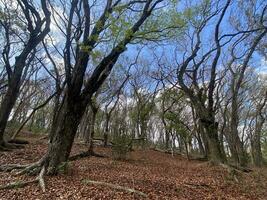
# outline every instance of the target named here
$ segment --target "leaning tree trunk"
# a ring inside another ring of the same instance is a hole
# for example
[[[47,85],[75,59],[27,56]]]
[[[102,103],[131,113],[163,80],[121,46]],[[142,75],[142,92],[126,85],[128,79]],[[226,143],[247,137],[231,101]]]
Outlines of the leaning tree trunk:
[[[4,97],[1,103],[0,110],[0,147],[7,147],[7,144],[4,139],[4,134],[9,117],[12,109],[15,104],[17,97],[19,92],[20,74],[16,74],[19,76],[15,76],[10,80],[7,92]]]
[[[63,104],[56,117],[55,121],[51,130],[55,132],[50,134],[48,149],[46,155],[42,158],[43,164],[47,170],[47,173],[51,175],[57,174],[60,164],[68,161],[68,160],[74,140],[81,118],[83,114],[84,110],[77,107],[77,106],[81,105],[77,103],[73,104],[68,102],[67,99],[64,99]]]
[[[11,111],[17,99],[19,92],[21,81],[23,79],[22,75],[23,71],[27,72],[27,66],[25,69],[25,65],[27,65],[31,62],[34,57],[34,52],[29,59],[27,64],[26,63],[27,59],[30,54],[42,40],[43,40],[50,30],[49,25],[50,27],[50,12],[47,8],[46,1],[41,1],[41,5],[44,16],[43,20],[35,8],[29,5],[27,1],[22,1],[20,6],[24,7],[21,12],[26,16],[32,14],[33,12],[36,17],[35,20],[35,27],[33,27],[33,23],[29,16],[25,18],[27,24],[28,22],[29,38],[25,44],[21,53],[15,57],[15,62],[13,67],[13,70],[9,69],[10,72],[8,72],[10,76],[9,79],[7,92],[1,104],[0,109],[0,147],[7,144],[4,140],[4,133]]]

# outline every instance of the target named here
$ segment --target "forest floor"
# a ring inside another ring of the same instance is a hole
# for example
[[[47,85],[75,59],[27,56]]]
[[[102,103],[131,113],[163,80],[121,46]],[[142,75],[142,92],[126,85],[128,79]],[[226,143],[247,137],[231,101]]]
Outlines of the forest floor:
[[[193,199],[199,200],[206,199],[224,199],[228,200],[235,199],[267,199],[267,169],[255,169],[250,173],[237,174],[237,181],[223,168],[209,165],[205,162],[197,161],[189,161],[185,158],[178,155],[172,156],[172,155],[151,150],[136,150],[132,152],[127,161],[115,161],[110,158],[87,157],[79,160],[70,162],[66,171],[54,177],[45,177],[46,187],[46,192],[42,192],[38,184],[34,183],[23,188],[18,188],[10,190],[0,190],[0,200],[29,200],[33,199],[37,200],[78,199],[154,199],[162,200],[167,199],[184,199],[188,200]],[[24,149],[18,149],[11,152],[0,152],[0,165],[8,163],[21,164],[26,164],[37,161],[45,153],[47,146],[46,140],[35,139]],[[144,198],[136,194],[127,193],[126,191],[114,189],[106,186],[92,184],[88,184],[88,180],[100,181],[122,186],[138,190],[148,195],[148,197]],[[20,180],[28,180],[36,178],[29,176],[15,176],[14,173],[8,173],[0,172],[0,185]],[[108,148],[104,148],[96,147],[95,152],[101,154],[110,156],[112,151]],[[75,144],[73,148],[72,155],[85,150],[85,145],[79,144]]]

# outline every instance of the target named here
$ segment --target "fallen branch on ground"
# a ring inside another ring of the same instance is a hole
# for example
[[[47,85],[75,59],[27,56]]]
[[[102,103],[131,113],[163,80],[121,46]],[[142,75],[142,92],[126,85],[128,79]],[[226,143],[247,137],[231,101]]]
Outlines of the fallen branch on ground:
[[[69,160],[70,161],[72,161],[87,157],[93,156],[96,157],[104,158],[108,157],[100,154],[98,154],[94,152],[86,151],[81,153],[80,153],[70,157]]]
[[[182,155],[184,154],[177,152],[174,151],[173,153],[171,150],[164,150],[157,148],[150,148],[150,150],[151,150],[163,153],[169,154]]]
[[[184,183],[184,185],[191,187],[197,188],[200,187],[205,187],[209,188],[210,186],[204,183],[194,184],[196,183]]]
[[[13,143],[17,144],[21,144],[21,145],[25,144],[29,144],[30,143],[26,140],[18,139],[11,139],[7,142],[14,144]]]
[[[4,142],[0,144],[0,151],[12,151],[14,149],[19,149],[24,148],[24,146],[20,144],[11,143],[7,142]]]
[[[133,189],[122,186],[109,183],[105,182],[96,181],[88,180],[87,179],[82,181],[86,184],[89,184],[100,185],[109,187],[114,189],[126,191],[126,192],[131,193],[137,194],[143,197],[147,197],[148,195],[140,191]]]
[[[49,135],[47,135],[40,137],[39,140],[43,140],[48,139]]]
[[[189,160],[203,161],[208,161],[208,158],[206,157],[190,157]]]
[[[104,144],[104,139],[98,138],[94,138],[93,141],[93,145],[96,146],[103,146]],[[76,141],[75,144],[84,145],[88,145],[88,143],[84,141]],[[112,142],[109,142],[106,147],[112,147],[113,143],[112,145]]]

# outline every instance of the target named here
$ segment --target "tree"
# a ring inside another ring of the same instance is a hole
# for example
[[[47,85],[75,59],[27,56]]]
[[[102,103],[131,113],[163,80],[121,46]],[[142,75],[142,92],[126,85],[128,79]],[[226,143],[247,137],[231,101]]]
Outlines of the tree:
[[[54,120],[52,129],[54,132],[50,134],[50,140],[46,155],[27,169],[31,168],[43,169],[49,174],[57,174],[59,165],[63,162],[67,162],[78,127],[85,110],[90,100],[94,94],[101,86],[107,77],[120,56],[126,49],[126,45],[130,43],[134,38],[135,34],[151,14],[156,7],[162,0],[155,1],[150,0],[142,2],[136,1],[131,1],[125,4],[119,0],[114,2],[112,0],[108,0],[100,16],[91,30],[91,25],[90,6],[88,0],[72,0],[70,7],[66,31],[66,41],[64,51],[64,67],[66,79],[66,86],[60,108]],[[115,45],[110,52],[100,60],[90,76],[85,79],[86,70],[89,63],[89,58],[93,55],[93,51],[100,39],[101,34],[107,27],[107,23],[118,7],[123,8],[129,11],[132,6],[142,7],[137,20],[126,29],[123,37]],[[75,19],[75,13],[79,20],[83,12],[85,14],[83,24],[78,20],[74,33],[72,30]],[[76,43],[74,61],[72,55],[72,44],[74,35]],[[84,34],[79,34],[81,29]],[[82,4],[82,11],[79,9]],[[76,12],[77,8],[80,12]]]
[[[11,146],[4,140],[4,134],[7,123],[12,109],[18,97],[19,91],[21,85],[23,70],[28,71],[24,68],[31,62],[34,57],[35,52],[34,51],[38,44],[42,42],[42,41],[48,33],[50,29],[50,12],[47,7],[47,3],[46,0],[41,0],[41,4],[42,10],[44,15],[43,16],[38,12],[36,7],[30,2],[26,0],[21,0],[16,1],[20,8],[18,12],[22,12],[24,16],[22,17],[26,20],[27,32],[27,37],[25,38],[24,47],[22,48],[20,53],[16,53],[15,61],[13,65],[11,64],[10,51],[11,46],[10,35],[13,31],[12,29],[17,27],[12,27],[12,22],[14,16],[9,16],[9,14],[1,13],[1,26],[5,29],[6,41],[2,55],[3,57],[5,67],[8,77],[8,81],[7,90],[1,102],[0,109],[0,149],[6,149]],[[13,12],[11,7],[6,9],[11,9],[11,12]],[[9,5],[12,6],[14,2]]]

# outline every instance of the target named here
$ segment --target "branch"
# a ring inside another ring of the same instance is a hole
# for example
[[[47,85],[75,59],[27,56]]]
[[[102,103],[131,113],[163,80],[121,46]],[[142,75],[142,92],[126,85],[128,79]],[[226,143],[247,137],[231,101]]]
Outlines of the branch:
[[[109,183],[97,181],[94,181],[85,179],[84,181],[83,179],[83,183],[88,184],[92,184],[96,185],[105,186],[118,190],[122,190],[132,194],[133,192],[133,194],[137,194],[141,196],[146,198],[147,196],[148,198],[148,195],[140,191],[133,189],[122,186]]]

